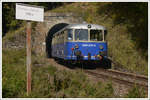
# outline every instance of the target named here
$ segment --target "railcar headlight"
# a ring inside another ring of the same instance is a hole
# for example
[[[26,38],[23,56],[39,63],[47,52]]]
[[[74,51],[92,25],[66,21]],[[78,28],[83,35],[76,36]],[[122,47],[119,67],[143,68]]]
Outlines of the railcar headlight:
[[[72,52],[74,49],[75,48],[71,48]]]
[[[90,28],[91,28],[91,25],[89,23],[87,27]]]
[[[100,49],[104,49],[104,48],[101,44],[99,47]]]

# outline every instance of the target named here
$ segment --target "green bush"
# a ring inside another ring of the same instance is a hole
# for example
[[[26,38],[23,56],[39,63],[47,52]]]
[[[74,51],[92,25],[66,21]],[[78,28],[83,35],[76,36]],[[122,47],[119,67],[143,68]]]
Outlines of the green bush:
[[[3,82],[2,86],[2,90],[3,98],[7,97],[41,97],[39,98],[51,97],[55,98],[56,97],[67,97],[90,98],[104,98],[119,97],[114,94],[114,89],[111,82],[97,82],[95,83],[88,79],[86,75],[80,70],[75,71],[57,70],[57,67],[55,67],[51,65],[45,60],[40,57],[35,57],[33,54],[32,61],[32,90],[31,95],[27,96],[26,91],[26,60],[25,49],[19,50],[13,50],[3,49],[3,65],[2,67],[3,71],[2,82]],[[145,97],[145,93],[140,90],[136,87],[129,91],[129,93],[122,97]],[[36,63],[40,64],[37,67]],[[35,60],[36,62],[35,64],[34,62]]]
[[[87,77],[83,72],[79,71],[75,72],[62,70],[63,71],[58,71],[56,67],[51,65],[42,57],[37,57],[33,52],[32,59],[32,93],[28,96],[26,94],[26,49],[19,50],[7,49],[2,50],[3,55],[2,62],[2,91],[3,97],[41,97],[39,98],[50,97],[95,97],[99,98],[106,97],[104,98],[114,97],[118,97],[114,95],[114,90],[111,82],[105,83],[100,82],[94,83],[90,80]],[[107,38],[108,44],[108,52],[111,57],[116,61],[122,64],[126,68],[131,71],[136,72],[147,75],[148,73],[148,64],[146,59],[143,59],[143,57],[140,53],[135,46],[137,44],[132,40],[131,35],[127,34],[128,32],[127,28],[129,27],[129,23],[123,23],[122,19],[119,24],[115,24],[113,20],[117,17],[113,13],[112,17],[109,9],[106,9],[106,12],[100,14],[99,11],[103,11],[106,6],[112,3],[71,3],[73,4],[66,5],[57,9],[53,10],[53,12],[69,12],[76,13],[79,15],[83,15],[83,18],[88,22],[105,26],[108,30]],[[145,93],[140,89],[136,87],[130,90],[128,94],[122,97],[145,97]],[[3,42],[8,39],[13,40],[14,35],[20,34],[18,31],[13,34],[9,34],[4,37]],[[25,26],[23,28],[19,30],[24,30]],[[35,24],[33,22],[33,27]],[[147,53],[144,54],[147,55]]]
[[[3,77],[2,75],[2,83],[3,81],[2,88],[2,92],[3,90],[2,95],[4,97],[16,97],[20,95],[25,93],[26,89],[26,74],[25,69],[26,71],[25,63],[26,59],[25,58],[25,49],[21,49],[23,50],[4,50],[2,51],[3,55],[2,63],[3,61],[2,68],[3,71],[2,72]]]
[[[131,88],[126,96],[128,98],[145,98],[146,97],[146,93],[143,91],[145,90],[136,86],[132,87],[134,88]]]
[[[97,24],[102,25],[106,27],[108,31],[108,33],[106,37],[108,44],[108,56],[112,57],[113,60],[120,63],[126,69],[132,72],[148,75],[148,63],[147,59],[148,55],[147,48],[147,42],[148,44],[147,37],[148,33],[147,32],[147,25],[148,27],[147,20],[148,15],[147,10],[148,10],[147,3],[105,3],[101,2],[97,3],[88,3],[83,2],[85,3],[74,3],[58,8],[52,10],[52,12],[71,12],[76,14],[82,16],[85,21],[89,23]],[[124,13],[124,12],[128,10],[128,13]],[[142,12],[144,15],[140,16]],[[136,13],[139,12],[141,13]]]

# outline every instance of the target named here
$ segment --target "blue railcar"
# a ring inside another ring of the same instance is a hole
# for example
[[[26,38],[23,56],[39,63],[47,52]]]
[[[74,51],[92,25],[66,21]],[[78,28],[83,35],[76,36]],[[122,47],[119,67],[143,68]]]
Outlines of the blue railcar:
[[[66,26],[66,27],[54,34],[52,41],[52,55],[53,57],[62,59],[68,61],[66,60],[71,61],[69,60],[74,61],[99,61],[104,59],[107,58],[107,43],[105,39],[107,32],[106,28],[102,26],[94,24],[73,24]]]

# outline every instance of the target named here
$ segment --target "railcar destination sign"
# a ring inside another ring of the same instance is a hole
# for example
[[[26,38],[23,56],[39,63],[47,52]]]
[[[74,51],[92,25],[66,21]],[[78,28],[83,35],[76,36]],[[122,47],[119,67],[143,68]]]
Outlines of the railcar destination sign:
[[[38,21],[43,22],[44,18],[44,8],[39,6],[33,6],[25,4],[17,3],[16,4],[16,19],[25,20]]]

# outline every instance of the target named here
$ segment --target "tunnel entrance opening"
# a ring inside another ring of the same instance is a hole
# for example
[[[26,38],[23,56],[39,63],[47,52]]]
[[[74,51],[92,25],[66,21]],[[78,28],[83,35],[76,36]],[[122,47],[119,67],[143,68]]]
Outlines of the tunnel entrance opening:
[[[64,23],[60,23],[55,25],[49,30],[47,37],[46,38],[46,55],[49,59],[50,58],[52,57],[51,53],[52,49],[51,51],[52,38],[54,34],[68,25],[70,24]]]

